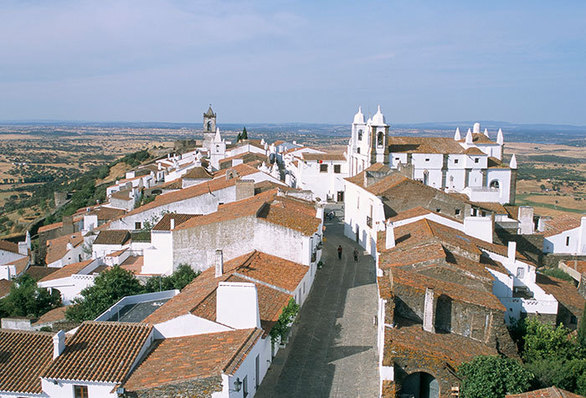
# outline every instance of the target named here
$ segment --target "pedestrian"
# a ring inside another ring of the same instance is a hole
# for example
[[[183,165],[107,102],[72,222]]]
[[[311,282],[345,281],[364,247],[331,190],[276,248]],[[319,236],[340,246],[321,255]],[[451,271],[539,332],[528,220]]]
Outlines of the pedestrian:
[[[358,262],[358,250],[355,248],[353,252],[354,261],[357,262]]]
[[[339,260],[343,257],[342,256],[343,249],[341,245],[339,245],[337,250],[338,254],[338,258]]]

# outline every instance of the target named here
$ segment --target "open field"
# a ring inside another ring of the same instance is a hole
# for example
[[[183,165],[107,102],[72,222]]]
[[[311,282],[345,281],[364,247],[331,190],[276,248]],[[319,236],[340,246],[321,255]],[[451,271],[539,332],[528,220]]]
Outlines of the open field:
[[[0,207],[10,202],[12,208],[18,208],[18,202],[25,201],[47,182],[70,181],[97,167],[111,163],[127,154],[147,148],[153,157],[169,152],[177,139],[201,139],[201,131],[195,125],[188,127],[97,126],[69,125],[60,126],[40,125],[0,125]],[[505,161],[509,160],[512,153],[517,155],[518,163],[517,204],[534,205],[537,214],[554,215],[563,212],[581,213],[586,211],[586,146],[506,142]],[[254,139],[263,138],[269,142],[280,139],[320,148],[328,152],[344,152],[350,135],[346,126],[335,126],[328,130],[323,126],[293,126],[265,126],[257,128],[248,128],[249,136]],[[39,206],[6,212],[1,215],[11,223],[7,228],[0,227],[0,236],[18,232],[31,221],[52,211],[52,204],[49,199]],[[97,180],[96,184],[111,182],[123,176],[130,167],[127,163],[118,163],[101,179]],[[445,135],[443,131],[409,129],[409,133],[436,136]],[[223,129],[222,134],[228,141],[234,139],[239,130],[235,128]],[[402,131],[394,134],[406,134]]]

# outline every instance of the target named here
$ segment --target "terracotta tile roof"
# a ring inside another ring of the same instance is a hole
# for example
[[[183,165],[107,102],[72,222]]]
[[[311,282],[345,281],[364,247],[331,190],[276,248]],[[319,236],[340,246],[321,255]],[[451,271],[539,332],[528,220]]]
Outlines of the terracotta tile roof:
[[[92,244],[118,245],[122,245],[126,243],[131,238],[130,233],[126,230],[104,230],[100,231],[97,237]]]
[[[284,293],[266,285],[275,286],[286,290],[293,291],[301,281],[308,267],[257,251],[239,257],[224,263],[224,274],[216,279],[214,267],[209,268],[183,289],[180,294],[175,296],[144,320],[152,324],[161,323],[188,313],[214,321],[216,317],[216,290],[219,282],[245,282],[254,283],[257,287],[261,323],[266,335],[278,319],[283,307],[287,305],[292,295]]]
[[[99,221],[108,221],[119,217],[126,213],[126,211],[122,209],[115,208],[109,207],[101,206],[96,208],[85,214],[93,215],[97,215]]]
[[[283,155],[291,153],[302,150],[307,149],[313,149],[308,147],[302,146],[301,147],[297,147],[291,148],[287,150],[282,153]]]
[[[33,325],[39,325],[56,322],[63,321],[66,319],[65,313],[68,307],[69,306],[61,306],[63,307],[58,307],[49,311],[38,318],[36,322],[33,323]]]
[[[476,147],[468,147],[464,152],[465,154],[470,155],[481,155],[486,156],[486,154],[478,148]]]
[[[400,284],[416,290],[424,294],[427,288],[433,288],[436,296],[445,295],[456,301],[468,303],[501,311],[507,311],[498,298],[490,292],[472,288],[461,284],[449,282],[431,277],[411,271],[406,271],[400,268],[392,268],[393,284]]]
[[[53,334],[44,332],[35,332],[0,329],[0,391],[16,393],[42,394],[40,375],[47,367],[51,363],[53,354]]]
[[[235,219],[243,217],[255,217],[266,220],[268,222],[284,226],[288,228],[296,230],[310,236],[314,234],[322,221],[315,217],[316,213],[315,208],[313,203],[278,195],[278,190],[270,190],[258,194],[252,197],[220,206],[216,212],[193,218],[176,227],[175,230],[181,230]]]
[[[9,265],[14,265],[15,267],[16,274],[19,275],[21,274],[27,270],[30,263],[30,259],[27,255],[23,257],[12,261],[6,264]]]
[[[213,177],[214,176],[203,167],[199,166],[200,167],[195,167],[191,169],[185,174],[181,177],[184,179],[212,179]]]
[[[231,374],[245,358],[251,349],[258,340],[262,331],[257,329],[244,329],[225,332],[204,334],[166,339],[157,341],[155,347],[140,364],[124,384],[127,391],[139,391],[161,386],[177,384],[192,380],[208,378],[214,376],[219,376],[223,373]],[[221,382],[217,387],[221,390]]]
[[[276,189],[280,189],[281,191],[288,192],[292,192],[299,191],[298,189],[277,183],[273,181],[269,180],[264,180],[254,184],[255,192],[255,194],[261,193],[269,190]]]
[[[581,223],[581,215],[565,215],[563,216],[555,217],[551,219],[546,221],[544,230],[543,235],[547,237],[553,236],[561,233],[565,231],[579,227]]]
[[[230,163],[231,166],[233,160],[238,159],[242,159],[243,163],[251,163],[257,161],[264,162],[268,162],[269,158],[265,155],[254,152],[246,152],[240,154],[222,159],[218,162],[223,168],[224,163]]]
[[[82,270],[90,264],[94,260],[86,260],[88,261],[79,262],[67,265],[61,268],[55,269],[56,271],[42,278],[39,282],[45,282],[58,279],[70,277],[71,275],[76,274]]]
[[[456,141],[451,138],[441,137],[389,137],[389,153],[418,153],[441,154],[459,154],[464,152],[464,148]]]
[[[496,142],[493,141],[488,137],[482,133],[472,133],[473,141],[473,143],[480,144],[495,144],[496,146]],[[465,138],[464,138],[459,141],[460,142],[465,142]]]
[[[154,209],[162,206],[196,197],[204,194],[233,186],[237,178],[226,179],[225,174],[227,170],[235,170],[241,178],[242,177],[259,172],[260,171],[246,164],[241,164],[229,169],[225,169],[214,174],[214,179],[182,189],[175,191],[158,195],[155,200],[137,208],[126,214],[128,216],[141,213],[147,210]]]
[[[469,202],[472,204],[482,209],[487,210],[494,213],[498,215],[507,215],[509,214],[505,207],[501,204],[496,202]]]
[[[163,189],[171,190],[175,189],[176,190],[182,189],[183,185],[181,176],[180,178],[175,179],[159,185],[157,185],[152,189],[158,189],[165,190]]]
[[[398,267],[426,262],[436,262],[445,259],[446,255],[443,246],[438,242],[422,242],[422,244],[418,245],[414,248],[413,246],[402,248],[392,249],[386,252],[386,249],[380,250],[381,254],[379,258],[379,268],[386,269],[393,267]],[[383,239],[382,244],[384,249],[384,241]]]
[[[580,295],[572,282],[566,281],[553,277],[544,275],[540,273],[536,273],[536,283],[547,293],[552,295],[578,318],[581,318],[583,313],[584,307],[586,300]]]
[[[416,355],[430,361],[440,364],[448,364],[456,369],[461,364],[470,360],[479,355],[498,355],[496,350],[478,341],[455,334],[439,334],[423,331],[420,325],[407,326],[409,327],[391,328],[385,327],[383,362],[383,366],[391,366],[395,358],[405,358],[409,359]]]
[[[404,220],[416,217],[423,216],[430,214],[435,214],[442,217],[462,224],[462,221],[442,213],[439,213],[420,206],[411,209],[407,210],[401,212],[395,216],[388,219],[388,221],[395,222]]]
[[[59,222],[51,224],[50,224],[43,226],[42,226],[38,229],[38,233],[44,232],[60,228],[63,226],[63,222]]]
[[[508,166],[502,163],[502,161],[497,158],[493,157],[489,157],[488,160],[487,164],[488,168],[509,168]]]
[[[277,321],[283,309],[288,303],[293,296],[256,282],[240,277],[236,273],[232,273],[223,281],[228,282],[241,282],[254,283],[257,289],[258,298],[259,312],[261,327],[264,331],[264,336],[267,336]],[[214,289],[208,296],[190,311],[193,315],[213,321],[216,321],[216,311],[217,289]]]
[[[554,386],[553,387],[543,388],[545,389],[536,390],[519,394],[510,394],[506,395],[506,398],[583,398],[583,396],[572,393]]]
[[[61,259],[66,255],[69,250],[66,248],[69,242],[74,248],[78,246],[84,242],[84,239],[80,231],[70,235],[66,235],[53,239],[47,241],[47,253],[45,259],[46,264],[50,264]]]
[[[126,250],[129,250],[126,248],[119,250],[105,255],[105,257],[118,257],[123,254]]]
[[[301,155],[304,160],[309,161],[346,161],[346,157],[344,153],[335,154],[333,153],[318,154],[316,153],[302,153]]]
[[[133,273],[134,274],[142,274],[142,268],[144,264],[144,256],[130,256],[119,266],[122,268]]]
[[[45,371],[42,377],[52,379],[88,381],[115,383],[121,383],[130,371],[132,366],[135,362],[140,351],[146,345],[152,332],[152,326],[146,324],[132,323],[102,322],[84,322],[72,337],[66,341],[66,347],[62,354],[54,360],[50,367]]]
[[[126,201],[132,200],[135,199],[130,196],[131,192],[131,190],[125,190],[121,191],[118,191],[112,194],[110,198]]]
[[[14,253],[19,253],[18,249],[18,245],[19,244],[4,240],[0,240],[0,250],[2,250]]]
[[[175,228],[192,218],[199,216],[200,215],[171,213],[166,213],[162,218],[153,228],[153,230],[167,231],[171,230],[171,219],[173,219],[175,224]]]
[[[49,267],[43,266],[31,266],[26,270],[26,274],[30,276],[37,281],[49,275],[58,270],[58,268]]]
[[[227,266],[231,269],[233,268],[236,275],[249,278],[269,284],[286,290],[292,293],[299,285],[308,271],[310,267],[297,263],[272,255],[257,251],[254,251],[226,262]]]
[[[12,281],[11,281],[4,279],[0,279],[0,298],[2,298],[8,295],[10,292],[12,284]]]
[[[402,175],[398,173],[393,173],[370,185],[366,187],[364,184],[364,174],[369,170],[367,169],[352,177],[345,179],[348,181],[357,185],[371,193],[377,196],[383,195],[389,190],[408,180],[415,182]]]

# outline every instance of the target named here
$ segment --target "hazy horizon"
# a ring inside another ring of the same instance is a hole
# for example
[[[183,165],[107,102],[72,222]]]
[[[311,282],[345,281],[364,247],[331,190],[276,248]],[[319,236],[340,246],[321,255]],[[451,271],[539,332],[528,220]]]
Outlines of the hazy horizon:
[[[390,124],[441,123],[463,120],[504,120],[517,124],[541,124],[586,125],[585,103],[586,83],[586,38],[583,34],[586,3],[579,1],[558,2],[506,1],[483,2],[379,1],[303,1],[119,0],[89,1],[57,0],[52,2],[7,0],[0,2],[0,34],[7,39],[0,42],[3,61],[0,65],[0,120],[64,120],[101,122],[124,121],[161,121],[165,123],[198,123],[210,103],[218,114],[218,124],[245,123],[350,123],[359,105],[371,115],[379,104]]]

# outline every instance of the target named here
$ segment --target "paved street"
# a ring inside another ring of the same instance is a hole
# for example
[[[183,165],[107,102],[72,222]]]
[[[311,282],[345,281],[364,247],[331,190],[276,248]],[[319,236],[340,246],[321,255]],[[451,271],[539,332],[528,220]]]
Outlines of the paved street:
[[[357,244],[343,236],[343,225],[337,221],[332,223],[327,223],[326,238],[322,260],[325,265],[317,274],[311,293],[302,309],[295,327],[294,337],[285,349],[279,352],[256,395],[261,398],[288,397],[376,397],[378,392],[378,376],[376,352],[376,329],[373,325],[373,318],[376,313],[376,291],[374,261],[370,256],[365,256]],[[360,251],[359,262],[354,262],[352,252],[355,247]],[[342,260],[337,259],[337,247],[341,244],[344,250]]]

